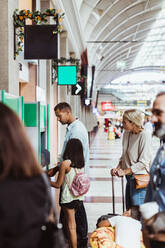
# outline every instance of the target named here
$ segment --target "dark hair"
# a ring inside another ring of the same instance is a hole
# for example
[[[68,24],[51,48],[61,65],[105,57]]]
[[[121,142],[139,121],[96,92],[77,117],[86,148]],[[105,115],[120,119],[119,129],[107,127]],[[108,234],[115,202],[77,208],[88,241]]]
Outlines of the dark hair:
[[[131,209],[131,217],[135,219],[140,221],[141,217],[141,214],[139,210],[139,206],[132,206]]]
[[[163,92],[159,92],[156,96],[157,97],[165,95],[165,91],[161,91]]]
[[[83,151],[83,147],[81,141],[78,139],[72,138],[74,139],[71,139],[67,142],[63,157],[64,160],[69,159],[70,159],[72,163],[71,162],[71,167],[79,168],[83,168],[85,164],[84,159]]]
[[[41,168],[37,162],[31,146],[25,133],[25,131],[21,122],[17,116],[10,108],[0,102],[0,179],[4,179],[8,177],[17,178],[30,177],[38,175],[42,173]]]
[[[59,111],[65,110],[69,110],[71,112],[72,111],[71,107],[68,103],[64,102],[62,102],[58,104],[54,107],[54,111],[60,110]]]
[[[115,216],[120,216],[117,214],[106,214],[108,215],[103,215],[97,219],[96,227],[98,228],[100,222],[106,220],[107,220]]]

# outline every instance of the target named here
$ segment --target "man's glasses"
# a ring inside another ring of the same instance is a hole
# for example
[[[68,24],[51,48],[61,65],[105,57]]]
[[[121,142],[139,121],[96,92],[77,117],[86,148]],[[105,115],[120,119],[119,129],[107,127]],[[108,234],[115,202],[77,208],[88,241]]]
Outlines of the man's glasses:
[[[152,114],[156,116],[161,116],[164,112],[165,114],[165,111],[158,109],[152,109]]]

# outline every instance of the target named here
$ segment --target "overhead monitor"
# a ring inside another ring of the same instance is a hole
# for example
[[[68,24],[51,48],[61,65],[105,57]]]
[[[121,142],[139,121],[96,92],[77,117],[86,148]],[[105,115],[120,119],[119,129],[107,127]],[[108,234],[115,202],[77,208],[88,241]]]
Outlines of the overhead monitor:
[[[76,65],[59,65],[58,68],[57,73],[58,71],[58,85],[76,85],[77,83],[77,69]]]

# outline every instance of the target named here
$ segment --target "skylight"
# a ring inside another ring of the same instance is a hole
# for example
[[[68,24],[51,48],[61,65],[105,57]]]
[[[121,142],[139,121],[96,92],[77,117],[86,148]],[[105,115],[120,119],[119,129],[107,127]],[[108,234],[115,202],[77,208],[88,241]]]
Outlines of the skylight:
[[[141,66],[164,66],[165,64],[165,3],[163,3],[162,9],[157,17],[157,18],[152,27],[145,41],[136,58],[133,63],[132,68],[138,67]]]
[[[133,84],[144,84],[160,83],[165,80],[165,72],[161,71],[163,72],[136,72],[127,74],[115,79],[115,80],[112,81],[111,84],[118,84],[122,85],[130,83]]]
[[[117,78],[109,83],[105,88],[112,90],[112,92],[116,89],[118,93],[122,94],[122,99],[127,101],[134,100],[153,100],[157,93],[161,92],[159,91],[164,91],[165,85],[165,72],[144,72],[140,71],[138,72],[130,73]]]

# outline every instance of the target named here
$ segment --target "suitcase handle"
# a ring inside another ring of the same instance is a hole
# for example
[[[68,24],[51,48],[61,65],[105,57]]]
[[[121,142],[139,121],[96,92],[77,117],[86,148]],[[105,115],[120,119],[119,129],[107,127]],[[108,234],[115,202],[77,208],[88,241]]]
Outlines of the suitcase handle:
[[[114,176],[112,176],[112,198],[113,210],[113,214],[115,214],[115,199],[114,184]],[[124,180],[122,175],[121,180],[122,194],[122,199],[123,213],[125,209],[124,200]]]

